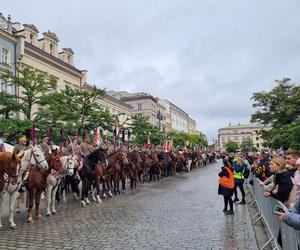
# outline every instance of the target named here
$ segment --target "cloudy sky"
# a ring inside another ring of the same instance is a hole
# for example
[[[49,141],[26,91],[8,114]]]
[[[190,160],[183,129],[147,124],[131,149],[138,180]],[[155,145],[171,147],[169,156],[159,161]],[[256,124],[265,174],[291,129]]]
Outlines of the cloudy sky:
[[[197,122],[197,128],[206,134],[210,142],[217,137],[217,129],[229,124],[248,123],[253,112],[251,98],[253,92],[272,89],[275,85],[274,80],[289,76],[295,82],[299,82],[300,72],[300,0],[275,1],[271,0],[253,0],[249,1],[235,0],[168,0],[67,0],[61,1],[16,0],[12,1],[1,1],[0,10],[5,16],[11,14],[12,20],[35,25],[42,32],[49,30],[56,33],[60,40],[60,47],[70,47],[74,50],[76,67],[88,70],[88,83],[114,90],[141,91],[169,100],[190,114]]]

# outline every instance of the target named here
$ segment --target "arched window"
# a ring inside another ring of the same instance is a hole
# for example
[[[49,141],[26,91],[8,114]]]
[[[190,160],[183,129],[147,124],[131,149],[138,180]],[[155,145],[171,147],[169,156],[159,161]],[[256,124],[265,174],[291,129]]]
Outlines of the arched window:
[[[53,52],[53,44],[50,44],[50,53],[52,56]]]
[[[33,34],[30,34],[30,43],[33,44]]]

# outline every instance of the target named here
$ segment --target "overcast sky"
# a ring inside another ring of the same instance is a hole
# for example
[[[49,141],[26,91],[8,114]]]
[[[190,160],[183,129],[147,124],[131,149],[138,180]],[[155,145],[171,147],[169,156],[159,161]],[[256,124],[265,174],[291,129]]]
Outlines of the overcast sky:
[[[249,1],[235,0],[106,0],[72,0],[66,1],[15,0],[11,1],[1,1],[0,10],[5,16],[11,13],[12,20],[36,25],[40,32],[49,30],[56,33],[60,40],[60,47],[71,47],[75,53],[75,67],[88,70],[88,83],[114,90],[124,90],[132,92],[142,91],[169,100],[187,112],[197,123],[197,128],[206,134],[210,142],[217,137],[217,130],[229,124],[248,123],[253,110],[250,98],[255,91],[269,90],[275,86],[274,80],[289,76],[295,82],[299,82],[300,70],[300,1],[253,0]]]

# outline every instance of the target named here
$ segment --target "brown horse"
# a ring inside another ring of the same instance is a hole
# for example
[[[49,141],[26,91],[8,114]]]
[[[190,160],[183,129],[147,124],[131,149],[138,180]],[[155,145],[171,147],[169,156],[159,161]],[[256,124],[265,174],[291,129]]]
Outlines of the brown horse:
[[[119,183],[121,175],[121,168],[129,163],[124,151],[124,150],[121,149],[113,153],[108,156],[108,166],[105,170],[105,180],[103,183],[103,193],[104,195],[106,190],[111,198],[112,195],[111,190],[112,190],[112,186],[114,186],[114,193],[115,195],[120,194],[119,185]]]
[[[131,151],[127,156],[127,158],[129,162],[129,164],[123,167],[121,172],[122,186],[122,191],[125,192],[126,190],[125,184],[126,182],[126,178],[129,178],[130,180],[130,189],[133,190],[137,185],[137,181],[139,172],[143,169],[142,168],[143,161],[140,155],[137,151]]]
[[[36,219],[38,220],[42,217],[39,211],[39,207],[41,194],[46,188],[47,180],[48,175],[49,175],[51,170],[54,169],[52,170],[58,171],[63,168],[62,162],[60,160],[61,154],[54,150],[53,154],[50,155],[46,157],[49,166],[49,170],[48,171],[44,171],[36,167],[30,169],[28,177],[27,188],[29,195],[29,202],[28,217],[27,221],[28,223],[32,223],[33,222],[32,215],[32,211],[34,202],[35,200],[35,209]]]
[[[10,183],[14,185],[17,183],[17,174],[19,166],[21,162],[22,157],[18,157],[16,154],[8,152],[0,152],[0,192],[2,192],[6,183]]]
[[[158,158],[156,153],[152,152],[148,153],[144,152],[139,152],[140,155],[142,160],[143,160],[142,168],[142,172],[139,173],[143,175],[143,177],[142,181],[145,182],[145,181],[149,176],[152,167],[153,170],[154,165],[158,162]],[[141,179],[140,176],[139,178]],[[150,177],[149,180],[150,182]]]

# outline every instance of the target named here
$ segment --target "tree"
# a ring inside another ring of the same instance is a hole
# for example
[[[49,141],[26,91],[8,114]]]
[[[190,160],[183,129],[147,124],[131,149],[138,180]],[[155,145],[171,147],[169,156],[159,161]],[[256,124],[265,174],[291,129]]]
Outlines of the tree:
[[[133,122],[131,126],[133,137],[134,135],[133,144],[142,146],[143,145],[147,143],[148,135],[150,138],[152,143],[156,145],[160,144],[160,140],[161,142],[159,127],[157,126],[152,125],[149,121],[149,117],[145,117],[144,116],[140,117],[135,117],[133,118]]]
[[[251,122],[256,122],[267,125],[270,125],[275,128],[279,128],[284,125],[290,124],[296,120],[300,115],[300,86],[296,86],[290,83],[290,78],[285,78],[282,80],[276,80],[279,84],[269,92],[260,92],[254,93],[251,99],[255,101],[254,102],[253,107],[259,109],[251,116]]]
[[[202,147],[207,146],[207,142],[203,135],[201,134],[189,134],[184,132],[180,132],[172,131],[168,133],[168,137],[172,139],[173,141],[173,145],[175,146],[179,145],[178,146],[182,148],[185,146],[186,141],[188,141],[190,143],[191,147]]]
[[[254,152],[258,150],[256,149],[258,148],[254,147],[253,142],[251,139],[247,139],[243,140],[240,146],[241,151],[244,152]]]
[[[105,94],[105,90],[99,89],[95,87],[96,86],[82,89],[73,89],[67,86],[62,92],[53,94],[44,99],[45,103],[48,103],[48,108],[42,111],[40,126],[45,127],[50,126],[56,128],[66,128],[71,131],[89,131],[94,129],[97,127],[101,127],[102,129],[112,131],[112,127],[114,119],[110,113],[102,109],[98,101],[103,98]]]
[[[0,96],[1,113],[7,118],[9,117],[12,112],[24,113],[25,119],[34,121],[38,119],[39,115],[39,111],[36,106],[42,107],[44,102],[43,100],[48,96],[51,91],[56,88],[56,80],[51,76],[46,73],[41,72],[35,69],[31,69],[20,65],[17,69],[17,77],[12,72],[8,71],[2,74],[1,77],[7,84],[11,86],[16,85],[17,89],[19,89],[19,93],[17,97],[8,93],[2,93]]]
[[[254,93],[252,99],[254,102],[253,107],[259,109],[251,116],[251,121],[273,126],[271,130],[262,132],[262,138],[266,141],[266,145],[274,149],[282,147],[286,148],[298,148],[298,142],[293,138],[299,138],[299,129],[300,107],[300,86],[291,83],[289,78],[283,78],[285,79],[275,81],[279,84],[269,92],[262,92]]]
[[[0,120],[0,135],[6,137],[8,141],[14,141],[17,135],[22,134],[27,134],[27,132],[33,124],[37,123],[39,119],[40,109],[47,104],[42,104],[52,90],[56,88],[56,80],[47,74],[34,69],[22,66],[17,67],[17,72],[16,76],[12,73],[8,71],[1,74],[1,79],[9,86],[16,87],[19,91],[18,96],[5,92],[0,92],[0,114],[3,116]],[[19,120],[18,117],[20,114],[26,119]]]
[[[238,151],[239,147],[238,143],[233,141],[229,141],[225,144],[226,152],[230,153],[234,153]]]

